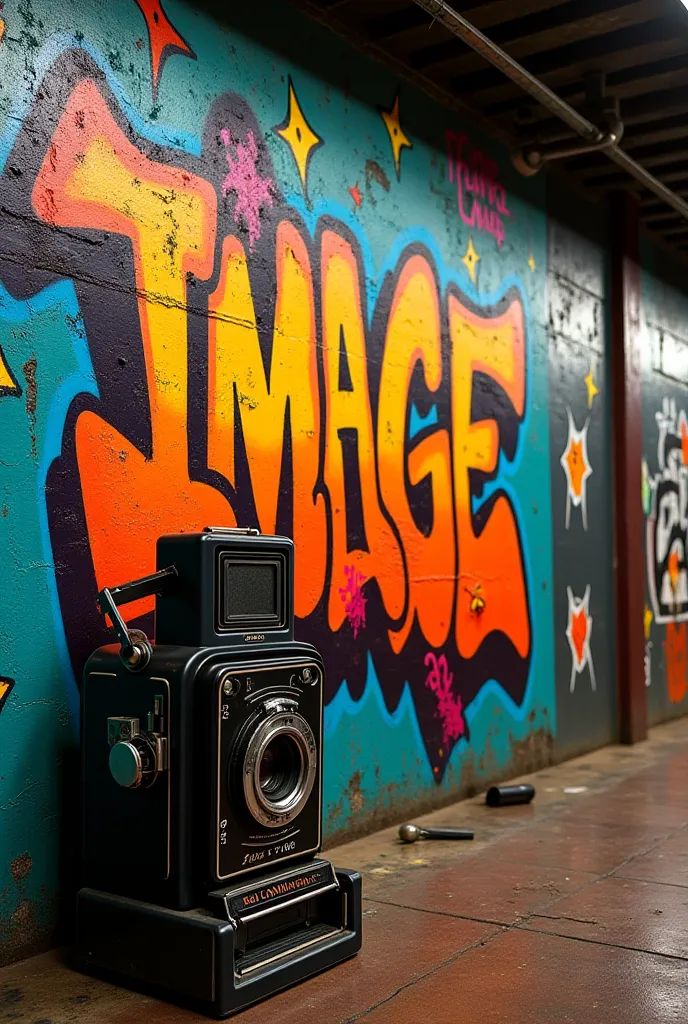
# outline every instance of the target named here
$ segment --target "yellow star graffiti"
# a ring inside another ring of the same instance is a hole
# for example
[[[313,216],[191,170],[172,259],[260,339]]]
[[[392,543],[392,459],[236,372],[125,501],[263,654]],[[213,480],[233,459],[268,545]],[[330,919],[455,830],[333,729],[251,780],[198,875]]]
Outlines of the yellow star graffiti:
[[[396,171],[398,180],[400,177],[400,167],[401,151],[403,147],[412,148],[412,143],[401,129],[399,113],[399,96],[397,96],[394,103],[392,110],[389,112],[383,110],[379,111],[387,129],[392,147]]]
[[[477,265],[481,258],[475,248],[471,237],[469,235],[468,246],[465,255],[460,259],[465,265],[472,282],[475,286],[476,280]]]
[[[600,393],[594,382],[593,367],[591,363],[589,374],[583,379],[586,386],[588,397],[588,407],[592,409],[594,397]]]
[[[649,607],[646,605],[644,609],[644,635],[646,641],[650,639],[651,631],[651,626],[653,619],[653,614]]]
[[[307,194],[307,177],[310,160],[317,149],[324,144],[323,139],[316,134],[307,122],[299,103],[290,76],[289,81],[289,89],[288,110],[285,120],[275,128],[276,132],[290,147],[300,175],[303,191]]]
[[[18,385],[10,369],[3,352],[0,346],[0,397],[6,395],[17,395],[21,394],[21,390]]]
[[[6,677],[0,677],[0,711],[2,711],[4,705],[14,685],[14,680]]]
[[[535,272],[536,268],[536,263],[533,254],[531,253],[527,262],[527,264],[532,272]]]

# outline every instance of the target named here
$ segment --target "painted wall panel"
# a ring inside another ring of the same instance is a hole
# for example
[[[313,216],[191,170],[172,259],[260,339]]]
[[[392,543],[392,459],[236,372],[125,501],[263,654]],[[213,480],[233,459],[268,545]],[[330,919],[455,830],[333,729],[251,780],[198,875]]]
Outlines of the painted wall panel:
[[[607,243],[604,212],[577,196],[574,204],[568,185],[553,177],[549,191],[549,248],[550,418],[554,584],[553,588],[557,701],[557,755],[571,756],[615,740],[617,734],[613,639],[614,635],[612,577],[610,400],[606,357],[608,289]]]
[[[680,272],[665,253],[646,243],[642,249],[642,312],[643,348],[643,505],[646,518],[645,544],[647,589],[644,628],[649,717],[653,724],[685,713],[688,708],[688,662],[686,646],[688,611],[688,589],[686,559],[688,520],[688,326],[688,297]]]

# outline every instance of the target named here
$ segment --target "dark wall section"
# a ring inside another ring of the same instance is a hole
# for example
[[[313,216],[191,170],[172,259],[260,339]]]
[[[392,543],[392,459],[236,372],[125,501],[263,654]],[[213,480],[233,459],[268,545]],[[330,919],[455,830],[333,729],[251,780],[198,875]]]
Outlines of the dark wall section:
[[[656,723],[688,712],[688,660],[687,656],[688,576],[686,557],[688,518],[688,287],[680,269],[669,255],[645,242],[642,248],[643,408],[643,504],[646,520],[645,550],[647,586],[644,625],[649,721]]]
[[[573,203],[569,187],[555,178],[549,188],[549,255],[548,278],[550,385],[550,444],[554,562],[554,603],[558,757],[570,756],[616,739],[616,701],[613,656],[612,533],[611,445],[606,351],[608,300],[608,274],[605,212],[598,207],[586,205],[578,195]]]

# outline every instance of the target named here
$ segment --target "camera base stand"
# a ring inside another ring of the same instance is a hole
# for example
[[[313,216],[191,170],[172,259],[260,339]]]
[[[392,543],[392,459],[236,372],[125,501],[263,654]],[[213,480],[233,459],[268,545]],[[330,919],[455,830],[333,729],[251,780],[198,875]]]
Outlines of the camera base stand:
[[[80,970],[194,1009],[219,1020],[351,957],[361,948],[361,876],[356,872],[333,868],[327,861],[320,860],[209,894],[208,906],[188,911],[177,911],[90,889],[81,889],[77,899],[77,965]]]

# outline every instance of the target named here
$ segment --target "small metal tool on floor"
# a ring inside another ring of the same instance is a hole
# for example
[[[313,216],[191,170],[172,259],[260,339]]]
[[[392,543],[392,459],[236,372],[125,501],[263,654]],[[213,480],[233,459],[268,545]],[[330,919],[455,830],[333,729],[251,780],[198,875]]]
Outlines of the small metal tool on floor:
[[[471,840],[475,837],[473,831],[455,828],[433,827],[423,828],[410,824],[404,824],[399,829],[399,838],[406,843],[412,843],[420,839]]]

